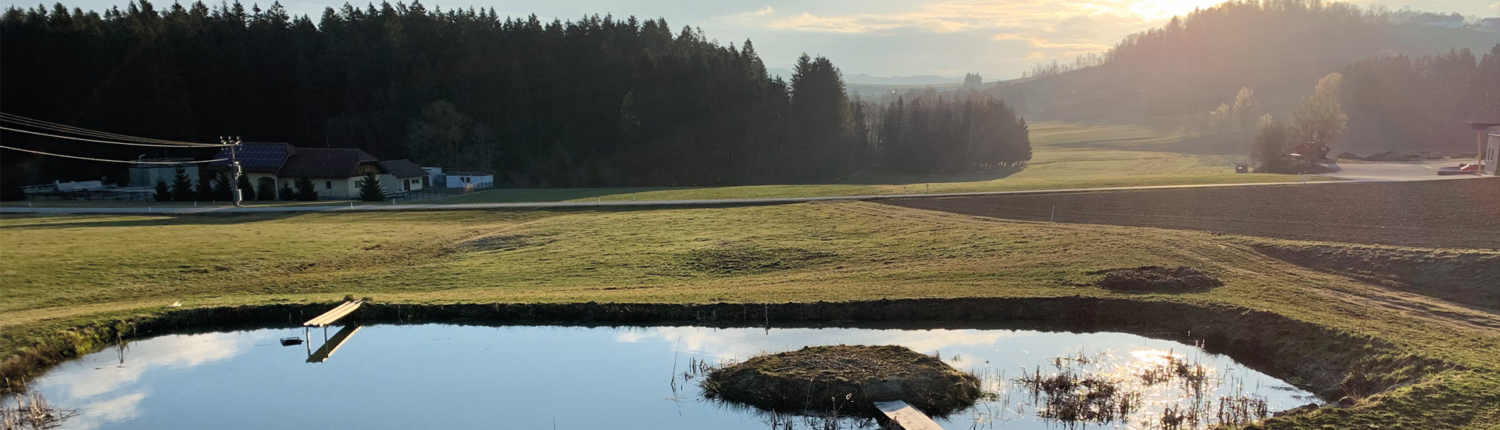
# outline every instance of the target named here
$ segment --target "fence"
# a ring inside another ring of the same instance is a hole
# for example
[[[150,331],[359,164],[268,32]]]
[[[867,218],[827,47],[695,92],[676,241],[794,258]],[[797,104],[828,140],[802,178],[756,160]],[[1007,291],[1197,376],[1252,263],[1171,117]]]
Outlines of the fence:
[[[27,200],[35,201],[155,201],[155,191],[138,189],[104,189],[102,190],[83,190],[40,192],[26,192]]]
[[[462,187],[447,188],[443,187],[424,188],[420,190],[404,191],[392,193],[386,193],[387,200],[394,200],[400,202],[405,202],[459,196],[494,188],[492,183],[479,183],[477,184],[469,184]]]

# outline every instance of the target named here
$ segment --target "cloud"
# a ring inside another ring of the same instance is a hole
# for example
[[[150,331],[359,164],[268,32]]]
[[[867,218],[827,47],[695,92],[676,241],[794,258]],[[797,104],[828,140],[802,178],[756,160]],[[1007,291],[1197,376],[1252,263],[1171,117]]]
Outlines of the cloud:
[[[140,415],[139,405],[146,395],[143,391],[125,395],[108,400],[92,403],[80,410],[78,415],[67,422],[68,428],[76,430],[90,430],[101,426],[106,423],[133,419]]]
[[[885,40],[889,50],[912,49],[911,43],[900,46],[898,38],[922,37],[926,41],[920,52],[907,52],[904,59],[925,64],[945,64],[958,61],[972,65],[956,67],[971,70],[998,66],[1003,62],[1069,61],[1082,54],[1107,51],[1124,35],[1157,26],[1173,15],[1186,14],[1195,8],[1213,4],[1219,0],[1090,0],[1070,1],[1048,0],[937,0],[922,2],[879,4],[869,3],[858,12],[830,8],[814,3],[784,6],[779,10],[768,7],[715,18],[713,25],[778,35],[794,35],[805,44],[810,36],[826,35],[845,42],[854,37]],[[881,59],[851,58],[868,56],[879,47],[857,48],[845,46],[811,50],[838,56],[841,51],[850,51],[840,59],[891,64],[892,58]]]
[[[1097,52],[1107,50],[1112,47],[1110,45],[1082,42],[1063,42],[1045,39],[1046,38],[1033,37],[1009,33],[1001,33],[993,36],[992,39],[999,41],[1022,41],[1027,43],[1031,46],[1037,48],[1064,50],[1079,52]]]
[[[81,360],[69,363],[49,373],[35,387],[52,397],[59,393],[66,396],[51,399],[56,404],[78,408],[79,416],[69,422],[69,428],[92,429],[105,423],[134,419],[138,414],[138,406],[149,394],[135,387],[144,375],[152,370],[189,368],[220,361],[239,355],[256,342],[275,336],[267,332],[250,332],[246,333],[212,333],[192,335],[169,335],[129,344],[124,351],[124,364],[120,363],[118,355],[108,351],[91,354]],[[131,394],[114,394],[121,391],[131,391]]]
[[[97,368],[70,372],[56,372],[45,381],[47,385],[65,388],[70,398],[77,400],[108,393],[135,382],[146,372],[154,368],[185,368],[225,359],[235,356],[254,339],[227,333],[211,333],[198,335],[173,335],[130,344],[125,353],[125,363],[111,362],[79,363],[84,366],[91,366]],[[108,353],[95,357],[104,360],[114,360],[113,355]]]

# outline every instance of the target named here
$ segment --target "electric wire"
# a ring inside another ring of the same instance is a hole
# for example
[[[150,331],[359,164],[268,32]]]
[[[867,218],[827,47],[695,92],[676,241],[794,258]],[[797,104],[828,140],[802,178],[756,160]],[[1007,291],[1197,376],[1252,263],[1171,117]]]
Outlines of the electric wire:
[[[76,137],[58,135],[18,129],[0,126],[0,130],[16,132],[48,137],[89,142],[130,146],[151,147],[176,148],[213,147],[225,147],[231,145],[213,144],[194,144],[190,145],[176,144],[165,144],[143,143],[125,142],[109,141]]]
[[[210,163],[229,160],[226,158],[221,158],[206,160],[184,161],[144,161],[107,159],[77,156],[58,154],[12,147],[0,145],[0,149],[5,149],[36,154],[50,156],[91,161],[107,162],[131,164],[170,165],[189,164],[197,164]]]
[[[225,144],[210,144],[178,141],[148,138],[99,131],[28,118],[17,115],[0,112],[0,122],[8,122],[46,130],[56,132],[142,143],[149,143],[165,145],[192,147],[216,147],[229,146]]]

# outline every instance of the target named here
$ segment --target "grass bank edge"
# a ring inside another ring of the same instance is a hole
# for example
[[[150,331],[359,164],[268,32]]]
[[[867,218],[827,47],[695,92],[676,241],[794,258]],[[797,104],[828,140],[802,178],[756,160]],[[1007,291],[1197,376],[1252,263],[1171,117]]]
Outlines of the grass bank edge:
[[[1033,323],[1044,329],[1081,330],[1116,330],[1181,341],[1201,341],[1210,351],[1227,353],[1330,400],[1329,406],[1302,409],[1248,428],[1321,428],[1362,423],[1383,427],[1458,428],[1481,422],[1500,402],[1500,376],[1492,369],[1474,368],[1426,357],[1418,351],[1406,351],[1376,335],[1335,328],[1276,312],[1170,296],[1143,295],[1119,297],[1074,296],[872,300],[839,302],[769,303],[480,303],[420,304],[373,302],[361,311],[360,320],[377,323],[538,324],[616,325],[653,324],[756,325],[765,323],[846,324],[865,322],[919,321],[955,325],[983,323]],[[295,325],[299,316],[310,317],[333,306],[335,302],[267,302],[235,306],[135,309],[16,326],[3,336],[2,393],[23,390],[25,381],[64,361],[126,340],[171,332],[274,325]]]

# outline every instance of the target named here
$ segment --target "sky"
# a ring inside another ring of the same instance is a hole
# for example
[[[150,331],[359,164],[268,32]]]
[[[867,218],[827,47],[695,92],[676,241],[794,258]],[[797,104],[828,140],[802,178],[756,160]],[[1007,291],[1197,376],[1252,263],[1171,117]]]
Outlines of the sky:
[[[1221,0],[673,0],[423,0],[427,8],[493,8],[502,15],[523,16],[534,14],[546,21],[555,18],[570,20],[593,14],[666,19],[674,29],[686,25],[701,28],[710,39],[738,45],[749,38],[768,67],[788,68],[801,53],[827,56],[847,75],[898,76],[931,75],[954,77],[977,71],[988,81],[1014,78],[1038,63],[1055,60],[1067,62],[1081,54],[1105,51],[1126,35],[1160,26],[1175,15],[1185,15],[1196,8],[1213,6]],[[1484,17],[1500,17],[1500,0],[1353,0],[1360,6],[1373,5]],[[315,21],[325,7],[342,5],[345,0],[284,0],[282,4],[295,14],[312,16]],[[65,0],[64,5],[96,10],[124,4],[124,0]],[[5,6],[34,3],[24,0],[0,0]],[[269,0],[240,0],[246,4]],[[350,2],[361,6],[370,0]],[[207,0],[211,6],[220,0]]]

